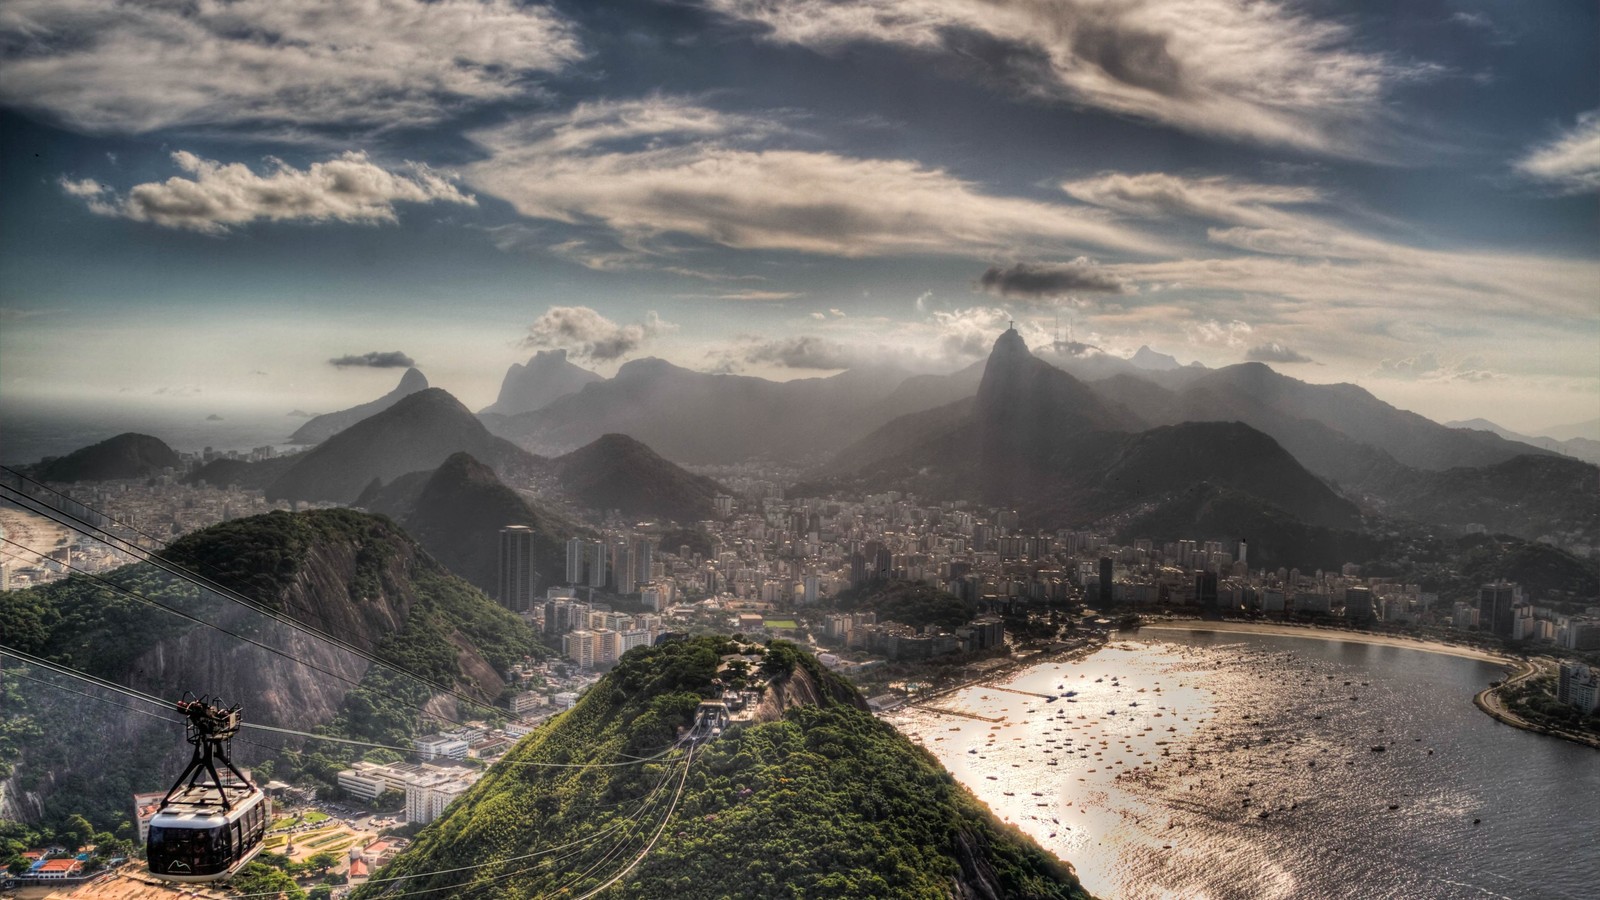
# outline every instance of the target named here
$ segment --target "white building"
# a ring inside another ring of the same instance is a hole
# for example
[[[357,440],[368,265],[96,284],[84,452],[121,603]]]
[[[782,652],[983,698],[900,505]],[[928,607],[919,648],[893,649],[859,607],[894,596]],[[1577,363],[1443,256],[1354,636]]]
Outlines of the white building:
[[[407,787],[406,817],[408,823],[427,824],[437,819],[452,802],[466,792],[482,774],[475,770],[462,770],[458,772],[446,772],[416,777]]]
[[[416,739],[417,752],[421,760],[444,759],[463,760],[467,758],[470,745],[468,740],[458,736],[442,734],[437,734]]]

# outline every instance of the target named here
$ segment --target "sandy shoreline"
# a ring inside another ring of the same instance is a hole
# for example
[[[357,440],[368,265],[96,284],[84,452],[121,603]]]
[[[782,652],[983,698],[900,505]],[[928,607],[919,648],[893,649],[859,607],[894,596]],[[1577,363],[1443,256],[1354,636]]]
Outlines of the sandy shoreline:
[[[7,504],[0,506],[0,524],[7,539],[35,551],[48,554],[59,547],[63,538],[68,538],[70,533],[66,528],[43,516]],[[8,544],[0,544],[0,561],[17,567],[36,566],[41,563],[35,554]]]
[[[1517,662],[1514,658],[1474,648],[1424,640],[1324,628],[1267,623],[1220,621],[1177,620],[1159,622],[1142,625],[1137,633],[1172,631],[1260,634],[1342,641],[1404,648],[1511,666]]]

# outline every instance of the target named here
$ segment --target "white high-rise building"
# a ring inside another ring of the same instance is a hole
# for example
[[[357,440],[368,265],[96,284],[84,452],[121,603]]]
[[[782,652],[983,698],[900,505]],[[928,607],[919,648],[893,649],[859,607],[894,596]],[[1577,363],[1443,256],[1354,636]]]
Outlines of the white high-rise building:
[[[565,581],[570,584],[582,584],[585,580],[585,558],[586,542],[577,537],[568,540],[566,547],[566,574]]]

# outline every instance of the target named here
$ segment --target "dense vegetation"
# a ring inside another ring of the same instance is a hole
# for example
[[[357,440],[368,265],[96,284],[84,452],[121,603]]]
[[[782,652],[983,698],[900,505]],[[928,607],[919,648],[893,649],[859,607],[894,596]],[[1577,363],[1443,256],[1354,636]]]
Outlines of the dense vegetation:
[[[663,835],[640,866],[601,895],[616,897],[949,897],[966,887],[1008,897],[1082,897],[1071,871],[996,821],[927,754],[863,710],[855,690],[822,670],[811,655],[781,641],[753,650],[721,636],[708,636],[632,651],[570,711],[524,742],[442,818],[420,834],[414,848],[382,872],[383,877],[416,876],[402,883],[411,891],[429,889],[507,898],[593,890],[632,861],[659,827]],[[534,763],[608,762],[663,753],[703,697],[717,693],[713,681],[725,656],[760,651],[759,669],[783,696],[812,695],[819,705],[792,705],[779,719],[735,727],[702,747],[685,773],[682,750],[636,766],[547,769]],[[679,781],[684,787],[677,809],[662,826]],[[381,897],[381,887],[358,891],[356,898]],[[425,874],[475,864],[468,873]]]

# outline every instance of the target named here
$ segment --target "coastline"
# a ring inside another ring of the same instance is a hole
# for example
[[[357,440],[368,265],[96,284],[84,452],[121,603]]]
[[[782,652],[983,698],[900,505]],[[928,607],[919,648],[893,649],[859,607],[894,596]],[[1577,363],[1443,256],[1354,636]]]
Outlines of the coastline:
[[[1320,639],[1398,647],[1477,660],[1511,667],[1520,663],[1517,658],[1468,647],[1432,641],[1319,627],[1270,623],[1193,620],[1174,620],[1142,624],[1136,633],[1147,631],[1205,631],[1221,633],[1260,634]]]
[[[1529,732],[1558,738],[1600,749],[1600,738],[1548,728],[1525,720],[1505,707],[1500,698],[1501,690],[1541,672],[1541,666],[1537,661],[1495,654],[1482,650],[1430,641],[1307,626],[1298,626],[1264,623],[1191,620],[1178,620],[1144,625],[1138,630],[1258,634],[1313,638],[1398,647],[1504,665],[1511,671],[1505,679],[1478,692],[1473,698],[1474,705],[1481,711],[1503,724]]]

